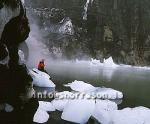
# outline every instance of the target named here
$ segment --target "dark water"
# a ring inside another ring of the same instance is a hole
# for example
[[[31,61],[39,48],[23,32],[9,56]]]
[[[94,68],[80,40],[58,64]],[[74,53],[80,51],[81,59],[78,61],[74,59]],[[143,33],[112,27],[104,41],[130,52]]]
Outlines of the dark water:
[[[73,82],[71,81],[77,80],[81,80],[89,83],[95,86],[99,86],[100,87],[102,86],[115,89],[123,92],[124,96],[123,102],[122,103],[119,107],[121,108],[128,107],[145,106],[150,108],[150,70],[140,69],[129,68],[121,67],[116,68],[102,67],[90,66],[86,63],[78,64],[69,63],[65,62],[67,63],[49,63],[47,69],[50,74],[52,79],[56,84],[56,90],[61,91],[66,90],[63,86],[63,84]]]

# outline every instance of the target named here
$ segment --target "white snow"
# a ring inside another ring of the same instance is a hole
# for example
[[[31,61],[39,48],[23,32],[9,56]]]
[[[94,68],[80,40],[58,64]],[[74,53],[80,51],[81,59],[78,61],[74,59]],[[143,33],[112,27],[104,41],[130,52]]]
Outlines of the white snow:
[[[61,118],[64,120],[72,122],[77,123],[83,124],[87,122],[93,113],[95,108],[95,100],[91,99],[87,99],[85,98],[83,99],[77,99],[69,100],[69,101],[65,107],[62,114]]]
[[[63,86],[69,87],[73,90],[75,91],[82,92],[92,91],[96,89],[95,87],[90,84],[88,84],[82,81],[79,81],[75,80],[74,82],[70,83],[69,83]]]
[[[43,123],[47,122],[49,118],[49,114],[45,111],[41,109],[38,108],[34,116],[33,121],[37,123]]]
[[[38,70],[39,69],[33,68],[35,69],[30,70],[30,75],[31,75],[33,79],[33,83],[35,86],[44,87],[55,87],[55,84],[50,80],[50,76],[47,74]]]
[[[49,102],[39,101],[39,109],[41,109],[45,111],[50,112],[55,111],[55,107],[53,106],[51,102]]]

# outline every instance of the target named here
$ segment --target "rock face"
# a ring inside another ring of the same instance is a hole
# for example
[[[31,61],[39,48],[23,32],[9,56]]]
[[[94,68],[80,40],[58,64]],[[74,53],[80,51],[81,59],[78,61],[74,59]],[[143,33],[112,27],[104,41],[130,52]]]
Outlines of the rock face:
[[[38,106],[38,101],[34,99],[32,99],[33,95],[32,94],[33,89],[32,84],[32,78],[29,74],[26,65],[22,63],[20,63],[18,54],[19,48],[20,43],[24,42],[27,38],[29,34],[30,30],[28,19],[26,15],[25,7],[23,6],[22,2],[18,2],[20,12],[18,16],[13,17],[9,20],[7,20],[7,22],[4,26],[0,40],[0,86],[0,104],[7,103],[11,105],[14,109],[14,111],[10,114],[14,117],[9,116],[9,114],[6,114],[7,118],[10,122],[12,119],[16,122],[12,122],[17,124],[22,123],[27,123],[29,124],[33,122],[33,117],[36,110]],[[4,118],[2,117],[5,113],[0,112],[0,118]],[[0,119],[0,123],[4,123],[8,120],[3,121],[3,119]],[[22,118],[26,120],[23,122]],[[4,111],[8,112],[10,111],[6,110]]]
[[[62,55],[69,59],[87,57],[91,57],[102,60],[111,56],[112,56],[114,61],[117,63],[129,64],[134,65],[150,65],[150,55],[149,51],[150,42],[149,38],[150,30],[150,22],[149,24],[150,18],[149,11],[150,2],[147,0],[102,0],[49,0],[41,1],[39,0],[35,3],[30,0],[27,0],[26,3],[30,7],[40,11],[38,11],[38,17],[40,17],[40,25],[45,24],[46,27],[50,27],[54,25],[61,26],[61,21],[52,24],[51,18],[47,16],[47,19],[44,13],[53,12],[50,10],[58,10],[56,14],[52,14],[54,18],[58,20],[64,17],[64,18],[69,17],[71,20],[74,30],[74,34],[67,36],[65,34],[49,32],[47,36],[48,36],[48,40],[46,41],[50,47],[54,46],[62,52]],[[42,10],[42,11],[36,8],[42,8],[44,7],[48,9]],[[59,9],[62,10],[59,14]]]

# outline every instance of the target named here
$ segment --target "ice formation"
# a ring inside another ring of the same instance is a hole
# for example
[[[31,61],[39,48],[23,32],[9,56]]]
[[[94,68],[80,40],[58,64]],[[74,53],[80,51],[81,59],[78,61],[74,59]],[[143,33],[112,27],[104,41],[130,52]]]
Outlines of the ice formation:
[[[53,87],[54,89],[55,85],[50,79],[50,76],[44,72],[39,71],[39,70],[35,68],[31,70],[30,71],[30,75],[31,75],[33,79],[33,83],[35,86],[42,87]]]

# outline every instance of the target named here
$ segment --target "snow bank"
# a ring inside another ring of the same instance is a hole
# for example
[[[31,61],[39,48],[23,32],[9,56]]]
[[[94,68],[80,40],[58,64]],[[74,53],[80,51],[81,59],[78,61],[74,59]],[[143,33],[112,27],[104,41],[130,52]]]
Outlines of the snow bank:
[[[95,100],[89,99],[83,98],[85,99],[79,99],[69,100],[64,109],[61,117],[64,120],[69,121],[71,122],[83,124],[87,122],[91,116],[94,111],[95,107]]]
[[[43,72],[42,72],[35,68],[35,69],[30,70],[30,75],[31,75],[33,79],[33,83],[35,86],[44,87],[54,87],[52,88],[56,87],[54,83],[50,80],[50,76],[47,74]]]

